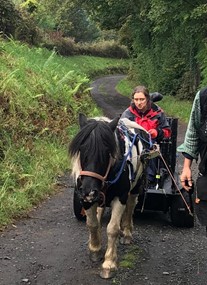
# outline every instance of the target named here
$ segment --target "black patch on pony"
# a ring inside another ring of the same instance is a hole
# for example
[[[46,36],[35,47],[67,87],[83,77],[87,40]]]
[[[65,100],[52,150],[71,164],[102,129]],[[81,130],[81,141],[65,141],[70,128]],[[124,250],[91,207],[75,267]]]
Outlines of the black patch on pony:
[[[81,168],[83,163],[87,163],[91,157],[93,161],[96,161],[97,163],[106,161],[106,153],[110,154],[113,157],[115,157],[116,151],[116,146],[115,135],[110,127],[108,122],[95,120],[96,119],[90,119],[80,130],[77,134],[73,139],[69,146],[69,154],[72,156],[77,155],[80,151]]]

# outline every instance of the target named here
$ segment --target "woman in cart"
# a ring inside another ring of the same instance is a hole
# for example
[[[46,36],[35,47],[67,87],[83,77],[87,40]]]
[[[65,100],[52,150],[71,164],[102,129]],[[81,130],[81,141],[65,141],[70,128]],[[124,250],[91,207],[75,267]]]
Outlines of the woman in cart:
[[[170,138],[171,134],[171,130],[168,122],[162,109],[158,106],[152,102],[149,91],[145,86],[136,86],[132,93],[132,100],[130,105],[122,114],[121,118],[127,118],[130,120],[134,121],[140,125],[148,131],[152,138],[153,142],[159,143],[164,138]],[[149,161],[149,166],[147,170],[147,176],[149,183],[148,187],[154,187],[156,183],[157,159],[153,159]]]

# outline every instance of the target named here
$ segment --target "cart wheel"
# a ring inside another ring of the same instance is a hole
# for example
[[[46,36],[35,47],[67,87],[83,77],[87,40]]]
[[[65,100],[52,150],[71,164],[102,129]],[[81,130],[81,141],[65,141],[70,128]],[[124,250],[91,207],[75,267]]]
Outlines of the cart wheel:
[[[184,190],[182,192],[184,198],[189,206],[193,216],[190,215],[188,210],[181,196],[182,195],[177,195],[172,198],[172,201],[170,211],[171,220],[173,225],[179,227],[185,227],[190,228],[194,226],[194,215],[192,199],[192,194],[190,194]]]
[[[81,202],[77,193],[77,189],[76,185],[74,189],[73,202],[73,208],[75,216],[79,221],[84,221],[86,220],[86,216],[84,208],[82,206]]]

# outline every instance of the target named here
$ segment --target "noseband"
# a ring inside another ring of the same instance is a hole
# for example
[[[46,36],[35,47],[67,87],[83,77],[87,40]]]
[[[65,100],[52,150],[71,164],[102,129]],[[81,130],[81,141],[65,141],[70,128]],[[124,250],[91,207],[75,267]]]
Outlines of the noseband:
[[[82,170],[80,172],[80,176],[87,176],[91,177],[96,178],[104,183],[106,180],[112,164],[112,158],[110,154],[110,157],[109,162],[105,175],[103,176],[95,172],[90,171],[86,171]]]

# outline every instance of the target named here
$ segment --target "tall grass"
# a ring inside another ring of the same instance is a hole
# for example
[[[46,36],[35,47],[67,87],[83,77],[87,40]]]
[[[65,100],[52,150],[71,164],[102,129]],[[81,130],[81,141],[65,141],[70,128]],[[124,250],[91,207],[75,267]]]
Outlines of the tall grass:
[[[71,138],[77,130],[77,116],[80,111],[84,111],[85,115],[96,116],[101,113],[91,98],[89,91],[89,85],[92,75],[108,74],[112,70],[117,71],[128,66],[128,61],[87,56],[79,56],[63,58],[48,50],[39,48],[31,48],[14,40],[5,41],[0,39],[0,155],[0,227],[11,222],[14,217],[24,214],[36,204],[56,190],[55,183],[57,175],[69,170],[69,162],[67,154],[67,146]]]
[[[67,151],[62,148],[64,147],[60,145],[56,142],[39,141],[41,140],[35,142],[31,153],[27,148],[23,147],[19,148],[11,148],[7,150],[5,158],[1,165],[1,179],[0,204],[1,211],[0,212],[0,217],[1,225],[10,222],[12,217],[20,215],[33,206],[38,203],[48,195],[55,191],[55,187],[53,187],[56,180],[56,174],[60,173],[60,169],[65,169],[67,164]]]

